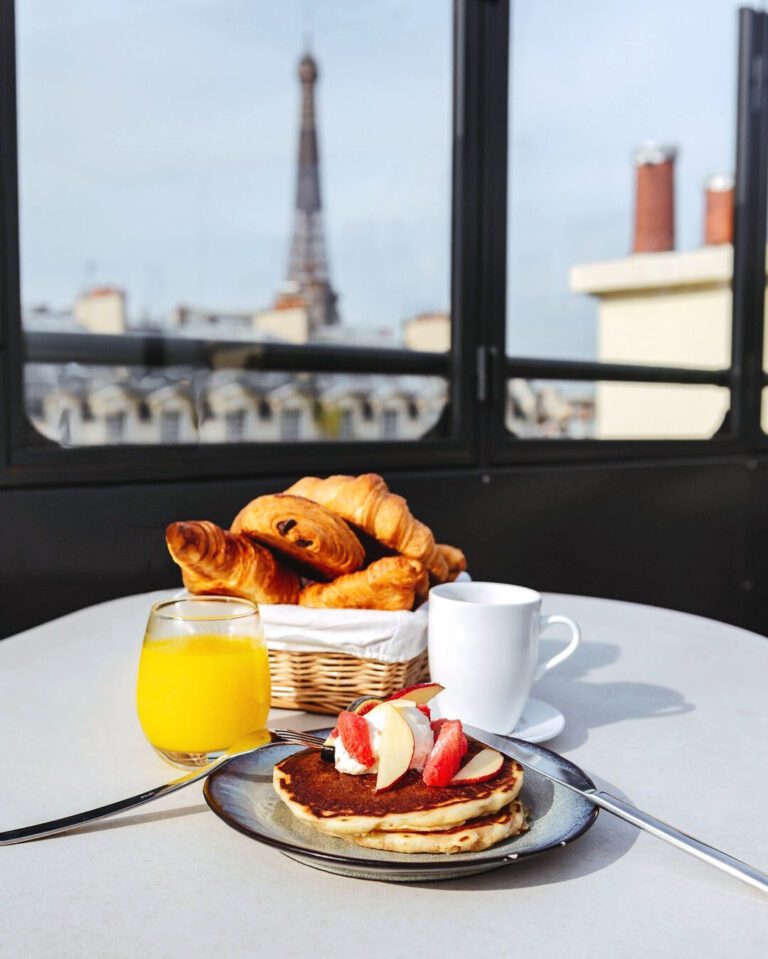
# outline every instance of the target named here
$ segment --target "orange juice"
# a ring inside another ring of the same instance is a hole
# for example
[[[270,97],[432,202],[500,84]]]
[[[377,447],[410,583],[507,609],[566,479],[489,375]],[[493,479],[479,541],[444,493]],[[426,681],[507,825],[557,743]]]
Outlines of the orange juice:
[[[226,749],[249,731],[265,728],[270,701],[270,679],[267,649],[260,637],[200,633],[194,635],[165,638],[146,637],[140,659],[137,695],[139,719],[146,736],[156,748],[170,752],[208,753]]]

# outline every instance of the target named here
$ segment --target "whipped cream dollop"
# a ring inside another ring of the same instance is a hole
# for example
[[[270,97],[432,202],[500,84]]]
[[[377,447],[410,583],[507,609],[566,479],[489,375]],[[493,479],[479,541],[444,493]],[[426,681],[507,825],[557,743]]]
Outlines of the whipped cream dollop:
[[[416,704],[408,700],[391,700],[389,704],[399,709],[413,733],[415,746],[410,768],[422,771],[434,746],[434,737],[429,718],[417,708]],[[366,767],[352,757],[344,746],[339,736],[333,740],[335,750],[335,767],[338,772],[354,775],[368,774],[377,772],[381,743],[381,732],[384,721],[384,714],[374,709],[363,717],[368,724],[372,749],[375,759],[372,765]]]

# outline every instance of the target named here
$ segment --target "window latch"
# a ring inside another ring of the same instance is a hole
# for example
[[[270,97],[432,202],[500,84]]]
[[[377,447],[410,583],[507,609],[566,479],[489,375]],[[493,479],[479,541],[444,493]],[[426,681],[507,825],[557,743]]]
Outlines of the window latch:
[[[491,397],[492,369],[492,365],[495,352],[495,348],[484,345],[477,346],[476,359],[476,371],[477,399],[479,403],[486,403],[490,401]]]

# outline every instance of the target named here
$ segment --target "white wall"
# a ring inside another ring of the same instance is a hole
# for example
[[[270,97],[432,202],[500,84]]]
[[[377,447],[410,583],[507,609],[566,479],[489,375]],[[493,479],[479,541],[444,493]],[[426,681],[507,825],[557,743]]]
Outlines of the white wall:
[[[607,362],[713,368],[726,368],[730,362],[732,247],[721,246],[684,253],[639,254],[620,260],[574,267],[571,272],[571,289],[594,296],[598,301],[598,359]],[[595,435],[599,438],[708,438],[718,428],[728,408],[728,391],[717,387],[652,384],[601,383],[597,385]]]

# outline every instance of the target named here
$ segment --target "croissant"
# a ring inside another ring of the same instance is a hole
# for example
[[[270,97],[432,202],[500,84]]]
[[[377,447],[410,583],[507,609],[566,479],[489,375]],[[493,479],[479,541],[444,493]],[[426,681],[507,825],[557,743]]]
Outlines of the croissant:
[[[392,551],[423,562],[429,567],[435,552],[435,542],[431,530],[413,517],[404,498],[390,492],[382,477],[376,474],[370,473],[357,476],[334,475],[324,479],[304,477],[288,489],[287,493],[305,497],[328,508],[354,526],[359,528]],[[441,569],[442,556],[434,562]]]
[[[419,560],[425,565],[433,582],[442,583],[450,578],[450,569],[445,555],[437,550],[433,534],[427,526],[414,518],[404,498],[390,492],[382,477],[371,473],[358,476],[335,475],[324,479],[313,477],[304,477],[288,489],[287,493],[308,498],[326,507],[391,551]]]
[[[301,592],[298,603],[302,606],[320,608],[343,608],[392,610],[409,610],[413,608],[418,589],[423,587],[425,579],[425,569],[419,561],[403,556],[390,556],[378,560],[362,571],[339,577],[331,582],[308,584]]]
[[[181,568],[184,585],[191,593],[231,595],[263,603],[295,604],[298,600],[300,588],[299,577],[295,572],[284,567],[271,553],[244,536],[230,533],[207,521],[172,522],[166,529],[166,542],[172,558]]]
[[[453,581],[461,572],[465,571],[467,567],[467,563],[465,555],[459,548],[445,544],[436,544],[436,552],[445,560],[448,569],[446,581]]]
[[[364,559],[364,550],[360,542],[344,520],[323,506],[312,501],[295,495],[277,494],[259,497],[243,508],[233,522],[232,531],[245,534],[291,560],[311,578],[331,579],[361,569]]]
[[[430,578],[427,569],[422,565],[422,570],[416,581],[414,586],[416,598],[419,601],[413,605],[418,605],[422,602],[427,601],[430,587]]]
[[[424,561],[427,567],[431,581],[438,584],[446,582],[450,579],[450,571],[447,559],[436,544],[434,550]]]

